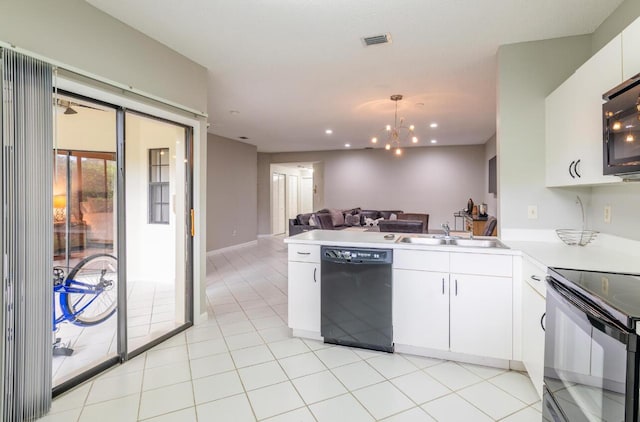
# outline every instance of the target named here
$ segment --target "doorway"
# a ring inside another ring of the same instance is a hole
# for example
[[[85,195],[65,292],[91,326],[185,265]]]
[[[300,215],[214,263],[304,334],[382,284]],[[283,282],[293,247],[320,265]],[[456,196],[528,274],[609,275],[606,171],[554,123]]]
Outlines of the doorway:
[[[193,198],[192,194],[193,148],[191,127],[68,92],[56,95],[55,124],[57,128],[54,174],[54,287],[56,274],[60,290],[53,296],[56,312],[52,373],[55,396],[103,369],[141,353],[163,340],[191,325],[193,320],[192,235]]]
[[[288,229],[287,219],[292,219],[301,213],[308,213],[313,212],[314,202],[314,179],[313,163],[278,163],[276,164],[271,164],[272,181],[271,185],[272,223],[272,234],[276,235],[285,233]]]

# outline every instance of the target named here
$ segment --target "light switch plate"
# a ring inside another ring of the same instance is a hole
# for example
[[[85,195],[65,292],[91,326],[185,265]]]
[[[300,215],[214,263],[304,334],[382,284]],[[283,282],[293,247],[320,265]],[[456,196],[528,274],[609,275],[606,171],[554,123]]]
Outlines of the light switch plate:
[[[538,218],[538,212],[537,205],[529,205],[528,207],[528,211],[527,216],[528,214],[528,219],[534,219],[534,220]]]

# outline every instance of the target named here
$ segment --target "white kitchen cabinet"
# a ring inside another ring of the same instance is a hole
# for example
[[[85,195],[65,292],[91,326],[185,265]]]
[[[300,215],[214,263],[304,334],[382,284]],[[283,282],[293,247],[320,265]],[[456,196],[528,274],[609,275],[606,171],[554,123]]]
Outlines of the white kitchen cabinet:
[[[544,347],[545,343],[544,320],[546,303],[544,298],[526,281],[523,285],[522,314],[523,312],[522,325],[522,355],[523,363],[539,396],[542,397],[544,360]]]
[[[616,176],[603,176],[602,98],[603,94],[622,82],[622,36],[618,35],[585,63],[559,87],[547,97],[545,105],[545,139],[546,183],[547,187],[577,185],[590,185],[617,182],[621,180]]]
[[[451,273],[450,278],[450,350],[459,353],[503,359],[512,359],[512,278]]]
[[[303,331],[305,335],[319,336],[321,325],[321,280],[320,245],[289,245],[288,280],[288,326],[294,330]]]
[[[449,274],[433,272],[396,269],[393,272],[393,335],[395,343],[414,346],[449,351]]]
[[[633,22],[624,30],[622,32],[622,52],[623,80],[626,80],[640,73],[640,17]]]

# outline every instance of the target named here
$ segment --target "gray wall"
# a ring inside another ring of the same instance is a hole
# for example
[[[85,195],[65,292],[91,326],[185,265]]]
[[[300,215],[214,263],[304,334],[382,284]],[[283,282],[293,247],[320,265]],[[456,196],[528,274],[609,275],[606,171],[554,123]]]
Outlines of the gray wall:
[[[207,251],[217,250],[222,248],[255,240],[257,231],[257,175],[258,163],[256,146],[210,134],[208,138],[207,175]]]
[[[497,118],[498,124],[497,139],[499,184],[498,189],[499,224],[502,229],[548,229],[562,227],[573,227],[576,219],[580,220],[580,212],[575,209],[575,196],[578,192],[582,197],[589,196],[590,188],[570,189],[545,189],[545,98],[581,64],[591,55],[591,36],[577,36],[557,39],[500,46],[498,53],[498,105]],[[538,220],[532,220],[527,218],[527,205],[538,205]]]
[[[1,0],[0,5],[0,40],[7,42],[27,50],[92,73],[204,112],[207,108],[207,70],[201,66],[95,8],[82,0]]]
[[[110,80],[131,86],[141,91],[205,112],[207,108],[207,69],[191,61],[160,43],[155,41],[95,8],[82,0],[0,0],[0,40],[45,57]],[[195,172],[195,196],[197,236],[195,278],[202,280],[200,292],[200,310],[206,310],[205,280],[205,237],[199,235],[200,230],[206,233],[206,161],[196,155]],[[199,139],[195,139],[197,153],[206,158],[206,122],[201,120]]]
[[[580,209],[576,206],[575,196],[579,194],[587,208],[588,226],[603,232],[640,240],[640,227],[633,215],[640,205],[640,184],[636,183],[575,188],[545,188],[544,133],[544,98],[565,80],[584,62],[640,15],[640,2],[636,0],[627,0],[611,14],[593,34],[583,36],[501,46],[498,53],[498,146],[499,204],[502,228],[552,228],[580,226]],[[539,220],[527,220],[526,213],[528,204],[539,205]],[[605,204],[612,207],[612,222],[605,225],[603,217]]]
[[[592,54],[599,50],[622,31],[627,26],[637,18],[640,14],[640,1],[636,0],[625,0],[612,14],[608,16],[592,35]]]
[[[591,206],[589,208],[589,216],[591,224],[594,229],[624,237],[640,240],[640,225],[637,221],[637,211],[640,207],[640,183],[630,183],[621,185],[593,187],[592,192]],[[640,0],[626,0],[615,12],[611,14],[593,34],[593,49],[594,53],[619,33],[630,23],[640,15]],[[612,206],[612,218],[610,224],[604,224],[604,205]]]
[[[406,212],[429,213],[430,217],[429,225],[431,229],[439,228],[441,223],[448,221],[453,225],[453,212],[464,207],[470,196],[477,204],[484,199],[486,188],[484,174],[486,170],[484,145],[472,146],[430,147],[406,148],[404,156],[399,158],[382,149],[362,150],[349,150],[314,152],[259,154],[258,189],[258,206],[259,234],[270,233],[269,218],[269,163],[306,162],[321,162],[324,166],[324,208],[341,208],[360,207],[370,209],[400,209]]]

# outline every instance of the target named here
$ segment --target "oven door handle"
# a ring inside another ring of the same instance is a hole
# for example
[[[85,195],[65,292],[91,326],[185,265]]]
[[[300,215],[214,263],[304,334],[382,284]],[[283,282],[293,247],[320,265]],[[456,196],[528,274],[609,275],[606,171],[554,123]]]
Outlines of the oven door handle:
[[[613,320],[613,319],[579,298],[567,288],[550,277],[546,277],[549,284],[565,301],[574,306],[583,312],[593,326],[604,333],[618,337],[627,335],[629,329],[618,322]]]

